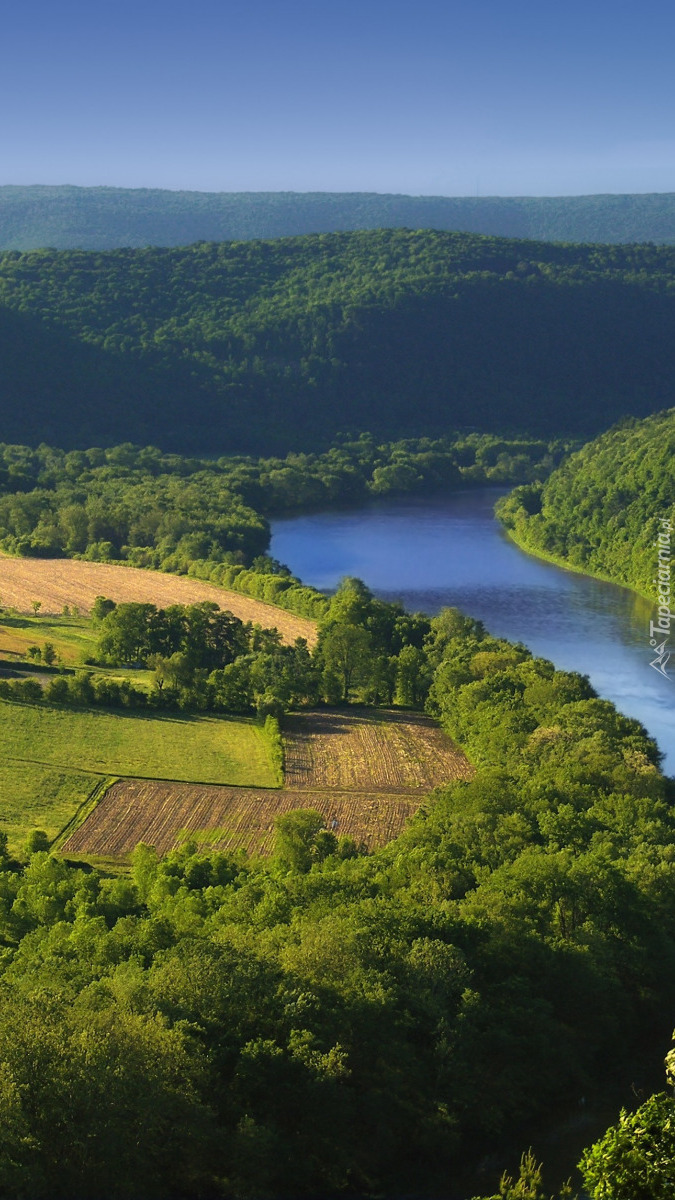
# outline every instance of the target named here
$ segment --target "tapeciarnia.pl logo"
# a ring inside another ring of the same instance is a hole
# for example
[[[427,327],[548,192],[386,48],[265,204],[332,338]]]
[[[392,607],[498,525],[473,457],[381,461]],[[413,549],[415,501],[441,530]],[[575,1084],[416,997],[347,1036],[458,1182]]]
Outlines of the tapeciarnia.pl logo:
[[[667,666],[672,653],[667,647],[670,631],[671,621],[675,620],[675,615],[671,611],[671,540],[672,526],[669,518],[659,518],[659,530],[655,544],[658,551],[657,577],[653,581],[656,587],[656,596],[658,603],[658,619],[650,621],[650,646],[655,650],[655,656],[649,665],[668,679]]]

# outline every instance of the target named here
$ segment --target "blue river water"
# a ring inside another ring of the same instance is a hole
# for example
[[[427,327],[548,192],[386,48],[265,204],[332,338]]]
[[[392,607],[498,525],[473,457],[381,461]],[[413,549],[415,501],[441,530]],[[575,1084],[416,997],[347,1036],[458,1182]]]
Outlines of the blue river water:
[[[641,721],[665,753],[664,770],[675,775],[675,655],[667,678],[649,666],[654,654],[649,644],[649,622],[655,606],[628,590],[553,566],[524,553],[509,540],[492,513],[501,489],[461,491],[447,496],[374,501],[363,508],[307,514],[273,521],[271,552],[305,582],[326,590],[334,589],[345,574],[360,577],[378,597],[400,600],[408,610],[433,614],[449,604],[482,621],[493,634],[526,644],[535,654],[551,659],[557,667],[586,673],[600,695],[613,701],[622,712]]]

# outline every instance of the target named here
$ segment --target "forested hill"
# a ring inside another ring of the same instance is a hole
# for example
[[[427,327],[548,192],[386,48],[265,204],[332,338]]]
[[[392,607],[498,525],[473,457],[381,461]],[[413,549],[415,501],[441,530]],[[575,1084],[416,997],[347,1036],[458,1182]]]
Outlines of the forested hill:
[[[45,186],[0,186],[0,248],[27,250],[41,247],[99,249],[152,245],[175,246],[201,240],[238,240],[385,227],[429,228],[558,241],[623,243],[646,242],[675,243],[675,194],[598,195],[551,197],[450,197],[363,193],[298,193],[284,192],[212,193],[104,187]]]
[[[657,593],[659,534],[666,534],[662,544],[668,549],[675,520],[675,408],[639,422],[624,422],[576,452],[554,472],[543,486],[530,485],[517,488],[500,504],[499,515],[518,541],[527,548],[563,560],[579,570],[604,576],[632,587],[655,600]]]
[[[345,430],[367,430],[386,438],[442,433],[452,428],[592,436],[624,415],[641,416],[675,403],[675,247],[559,245],[429,231],[381,230],[262,241],[194,245],[183,249],[6,252],[0,256],[0,436],[4,441],[47,442],[69,448],[131,440],[173,450],[274,452],[315,447]]]

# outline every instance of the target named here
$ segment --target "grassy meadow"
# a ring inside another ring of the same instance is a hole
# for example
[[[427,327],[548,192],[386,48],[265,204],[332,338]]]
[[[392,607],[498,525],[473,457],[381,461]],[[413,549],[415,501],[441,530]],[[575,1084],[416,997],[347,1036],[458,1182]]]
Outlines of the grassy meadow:
[[[277,780],[266,735],[252,720],[174,715],[116,713],[103,710],[77,710],[0,701],[0,826],[8,832],[11,846],[18,848],[31,828],[43,828],[54,838],[102,778],[122,776],[256,787],[275,787]]]
[[[3,703],[0,713],[0,745],[3,749],[0,764],[0,828],[8,834],[10,847],[14,851],[20,850],[30,832],[35,828],[44,829],[52,840],[86,799],[96,783],[96,777],[89,772],[50,767],[44,764],[27,762],[9,756],[8,744],[9,740],[6,707]]]
[[[0,612],[0,664],[11,668],[13,663],[29,663],[29,647],[38,646],[41,651],[46,643],[52,643],[56,653],[55,665],[71,670],[81,667],[90,659],[95,657],[98,634],[89,617],[81,615],[44,615],[30,616],[23,614]],[[91,672],[119,680],[130,678],[137,689],[150,691],[153,674],[151,670],[89,665],[86,669]],[[44,665],[39,661],[34,664],[34,670],[39,674]]]
[[[77,615],[62,616],[46,615],[30,616],[5,612],[0,613],[0,657],[28,659],[28,647],[36,645],[42,648],[46,642],[52,642],[62,666],[73,667],[82,664],[85,658],[94,655],[97,638],[97,633],[88,617]]]

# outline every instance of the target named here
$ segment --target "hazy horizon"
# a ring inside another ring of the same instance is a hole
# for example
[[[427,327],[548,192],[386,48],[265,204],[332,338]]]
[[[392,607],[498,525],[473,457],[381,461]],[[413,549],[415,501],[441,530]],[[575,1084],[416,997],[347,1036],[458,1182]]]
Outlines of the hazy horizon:
[[[379,191],[375,189],[322,189],[318,188],[292,189],[270,188],[208,189],[193,187],[168,187],[144,184],[130,186],[106,183],[78,184],[66,180],[50,183],[41,181],[25,182],[8,181],[0,184],[0,189],[11,188],[69,188],[85,190],[164,191],[177,194],[184,193],[193,193],[209,195],[265,195],[269,194],[290,195],[331,195],[398,196],[414,199],[452,199],[471,200],[512,199],[516,200],[539,199],[565,199],[638,195],[675,195],[675,188],[660,191],[648,190],[636,190],[632,192],[540,193],[508,192],[483,194]]]

